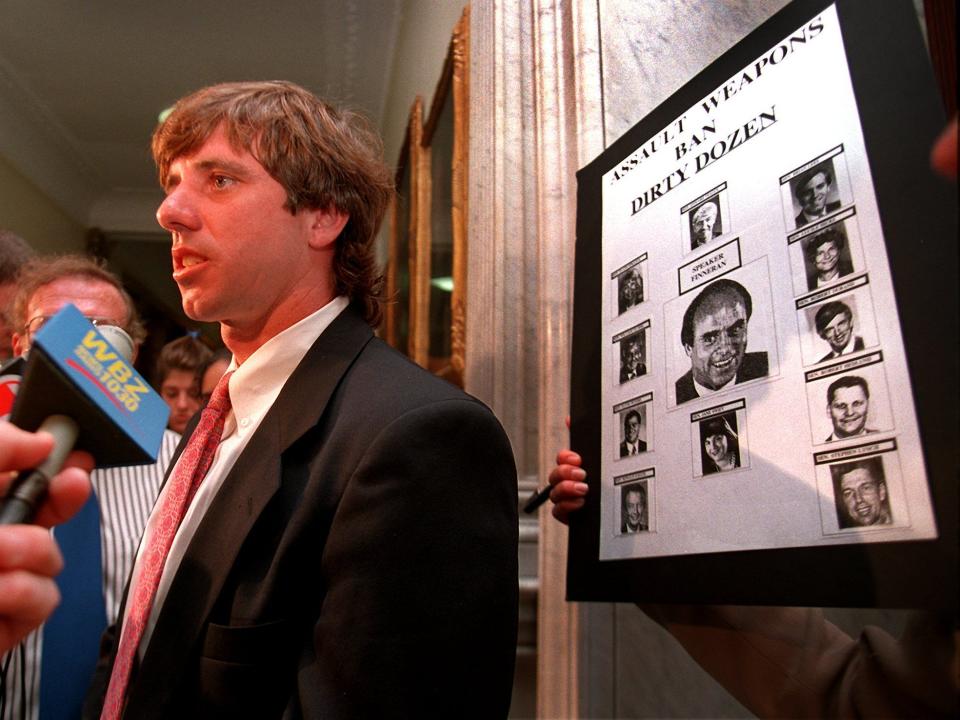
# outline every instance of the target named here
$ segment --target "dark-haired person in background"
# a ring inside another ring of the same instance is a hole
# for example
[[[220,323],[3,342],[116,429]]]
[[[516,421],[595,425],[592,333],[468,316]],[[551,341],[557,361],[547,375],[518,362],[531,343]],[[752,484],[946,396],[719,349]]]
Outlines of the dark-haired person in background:
[[[211,350],[199,340],[188,335],[172,341],[163,346],[158,356],[155,377],[155,386],[171,410],[167,427],[182,436],[190,419],[199,411],[201,404],[200,372],[208,363],[212,354]]]

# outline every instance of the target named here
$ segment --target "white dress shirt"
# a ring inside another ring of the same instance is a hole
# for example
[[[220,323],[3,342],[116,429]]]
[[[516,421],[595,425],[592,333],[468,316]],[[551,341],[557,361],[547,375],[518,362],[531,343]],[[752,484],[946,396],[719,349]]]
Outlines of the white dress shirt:
[[[228,383],[232,408],[225,420],[223,434],[209,470],[194,497],[172,542],[147,624],[138,651],[141,659],[149,642],[162,606],[181,562],[198,527],[220,489],[224,480],[280,393],[285,383],[318,337],[349,304],[347,297],[339,296],[322,308],[272,338],[262,345],[239,367],[232,361],[228,370],[235,370]],[[147,525],[131,581],[131,590],[139,579],[142,554],[154,531],[156,518],[152,515]],[[158,498],[157,507],[161,507],[167,487]]]

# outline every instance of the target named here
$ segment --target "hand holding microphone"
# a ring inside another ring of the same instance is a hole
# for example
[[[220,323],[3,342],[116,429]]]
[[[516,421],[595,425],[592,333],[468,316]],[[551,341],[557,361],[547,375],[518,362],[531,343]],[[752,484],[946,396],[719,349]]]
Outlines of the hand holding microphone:
[[[0,654],[14,646],[31,631],[44,621],[59,601],[59,594],[53,578],[61,569],[62,559],[54,539],[45,527],[21,525],[0,527]],[[47,526],[66,521],[83,505],[90,492],[89,471],[94,466],[90,454],[75,450],[67,456],[64,469],[51,478],[46,499],[35,518],[42,526]],[[48,456],[54,443],[53,438],[43,433],[30,433],[5,422],[0,424],[0,493],[5,492],[13,473],[38,463]]]

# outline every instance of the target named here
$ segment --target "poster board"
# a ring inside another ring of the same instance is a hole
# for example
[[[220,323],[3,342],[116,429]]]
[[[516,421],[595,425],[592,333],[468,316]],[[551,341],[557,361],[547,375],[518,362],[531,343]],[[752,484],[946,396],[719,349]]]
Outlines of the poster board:
[[[815,1],[790,4],[686,85],[579,173],[571,443],[582,455],[591,487],[586,508],[572,523],[567,586],[569,599],[833,606],[954,606],[956,602],[957,279],[956,188],[928,170],[929,147],[945,122],[910,2],[874,4]]]

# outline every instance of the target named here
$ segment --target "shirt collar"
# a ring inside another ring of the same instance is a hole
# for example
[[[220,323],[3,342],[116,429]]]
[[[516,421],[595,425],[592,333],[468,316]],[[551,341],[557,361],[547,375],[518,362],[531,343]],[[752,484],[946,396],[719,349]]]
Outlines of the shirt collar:
[[[724,389],[732,386],[736,380],[736,374],[727,383],[720,387],[715,389],[711,389],[704,386],[697,382],[691,372],[691,378],[698,396],[703,397],[707,396]]]
[[[233,357],[228,370],[235,370],[229,382],[231,402],[233,411],[225,429],[225,436],[236,430],[240,436],[255,430],[274,402],[288,379],[318,337],[349,304],[349,300],[344,296],[338,296],[326,305],[273,337],[258,348],[238,367]]]

